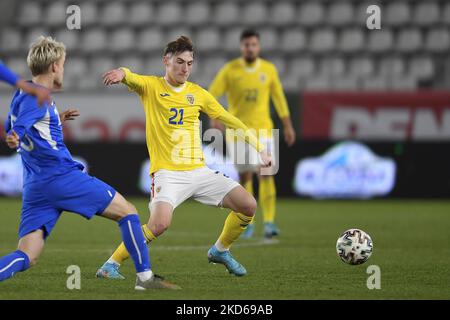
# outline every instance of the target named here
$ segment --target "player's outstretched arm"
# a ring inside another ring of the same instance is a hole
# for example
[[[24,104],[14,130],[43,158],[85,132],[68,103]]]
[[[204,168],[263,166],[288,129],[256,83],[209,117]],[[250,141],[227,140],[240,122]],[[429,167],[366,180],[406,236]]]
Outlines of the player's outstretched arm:
[[[146,76],[141,75],[131,72],[128,68],[120,67],[121,68],[114,69],[107,72],[103,75],[103,82],[105,86],[121,83],[125,84],[130,90],[140,94],[144,92],[145,87],[147,83]]]
[[[109,71],[103,74],[102,79],[103,77],[103,84],[106,86],[121,83],[125,77],[125,72],[121,68],[117,68]]]

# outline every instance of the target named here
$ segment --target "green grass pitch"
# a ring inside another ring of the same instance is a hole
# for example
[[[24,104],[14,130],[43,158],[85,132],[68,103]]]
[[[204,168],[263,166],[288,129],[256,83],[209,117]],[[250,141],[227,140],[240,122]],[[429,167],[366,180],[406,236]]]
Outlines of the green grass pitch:
[[[94,275],[97,269],[109,256],[120,240],[120,233],[116,223],[97,217],[88,221],[76,215],[64,213],[47,242],[44,252],[37,266],[0,284],[0,299],[301,299],[450,299],[450,202],[385,200],[369,201],[318,201],[292,200],[278,200],[278,221],[282,234],[277,244],[265,244],[261,241],[262,229],[260,212],[258,212],[256,229],[258,238],[250,240],[239,240],[232,249],[233,254],[248,269],[248,276],[237,278],[227,273],[222,265],[207,264],[206,251],[217,239],[228,211],[187,202],[176,210],[171,228],[151,245],[150,253],[154,271],[183,287],[180,291],[151,291],[137,292],[133,289],[135,278],[131,261],[127,261],[122,269],[127,279],[122,281],[96,279]],[[374,242],[373,256],[364,264],[359,266],[345,265],[337,256],[335,246],[338,235],[351,227],[361,228],[370,234]],[[0,256],[15,249],[21,204],[20,200],[0,198]],[[81,290],[69,290],[66,286],[67,277],[66,270],[69,265],[78,265],[81,269]],[[378,265],[381,270],[381,290],[369,290],[365,284],[369,276],[366,272],[368,265]],[[143,222],[148,218],[147,200],[142,198],[131,199],[139,210]]]

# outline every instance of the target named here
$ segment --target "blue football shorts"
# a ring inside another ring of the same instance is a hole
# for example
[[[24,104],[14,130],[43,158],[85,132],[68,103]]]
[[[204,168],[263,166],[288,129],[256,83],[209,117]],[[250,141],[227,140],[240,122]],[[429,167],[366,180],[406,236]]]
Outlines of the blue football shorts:
[[[69,211],[80,215],[90,220],[94,215],[103,213],[104,211],[112,201],[116,193],[115,189],[102,181],[85,173],[80,170],[72,170],[67,173],[53,177],[44,181],[31,182],[24,186],[23,195],[23,203],[19,233],[19,239],[34,231],[41,229],[44,231],[44,237],[47,238],[50,234],[60,216],[63,211]]]

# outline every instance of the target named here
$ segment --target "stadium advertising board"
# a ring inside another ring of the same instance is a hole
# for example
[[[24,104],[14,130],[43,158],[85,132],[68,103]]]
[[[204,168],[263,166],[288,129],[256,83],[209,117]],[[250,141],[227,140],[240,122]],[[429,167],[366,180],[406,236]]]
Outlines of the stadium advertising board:
[[[303,106],[301,119],[302,137],[306,139],[329,139],[336,140],[349,139],[387,141],[450,141],[450,92],[418,91],[420,92],[382,93],[371,92],[367,93],[341,93],[319,92],[305,92],[302,97]]]

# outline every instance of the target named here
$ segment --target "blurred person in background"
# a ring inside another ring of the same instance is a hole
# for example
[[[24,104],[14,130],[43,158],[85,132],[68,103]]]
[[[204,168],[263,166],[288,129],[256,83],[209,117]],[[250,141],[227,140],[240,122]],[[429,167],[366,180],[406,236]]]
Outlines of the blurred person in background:
[[[293,127],[285,95],[275,65],[268,61],[260,58],[261,47],[259,33],[253,30],[243,30],[240,39],[240,45],[241,57],[232,60],[223,66],[209,87],[209,92],[217,99],[226,93],[230,113],[240,119],[244,124],[260,133],[267,132],[265,136],[258,136],[261,142],[273,153],[274,143],[272,134],[273,124],[270,114],[270,98],[272,98],[277,113],[283,124],[284,138],[288,146],[293,146],[296,136]],[[244,144],[236,142],[237,150],[229,148],[240,177],[240,182],[249,193],[253,194],[253,175],[258,174],[259,182],[259,201],[263,212],[264,232],[264,237],[269,239],[279,235],[279,230],[275,223],[276,207],[276,189],[273,175],[262,175],[258,173],[260,167],[255,160],[256,149],[246,148]],[[254,220],[242,235],[246,239],[252,237],[254,230]],[[249,161],[244,164],[237,163],[238,154],[241,156],[245,154]],[[210,122],[212,127],[223,130],[225,128],[214,119]]]

